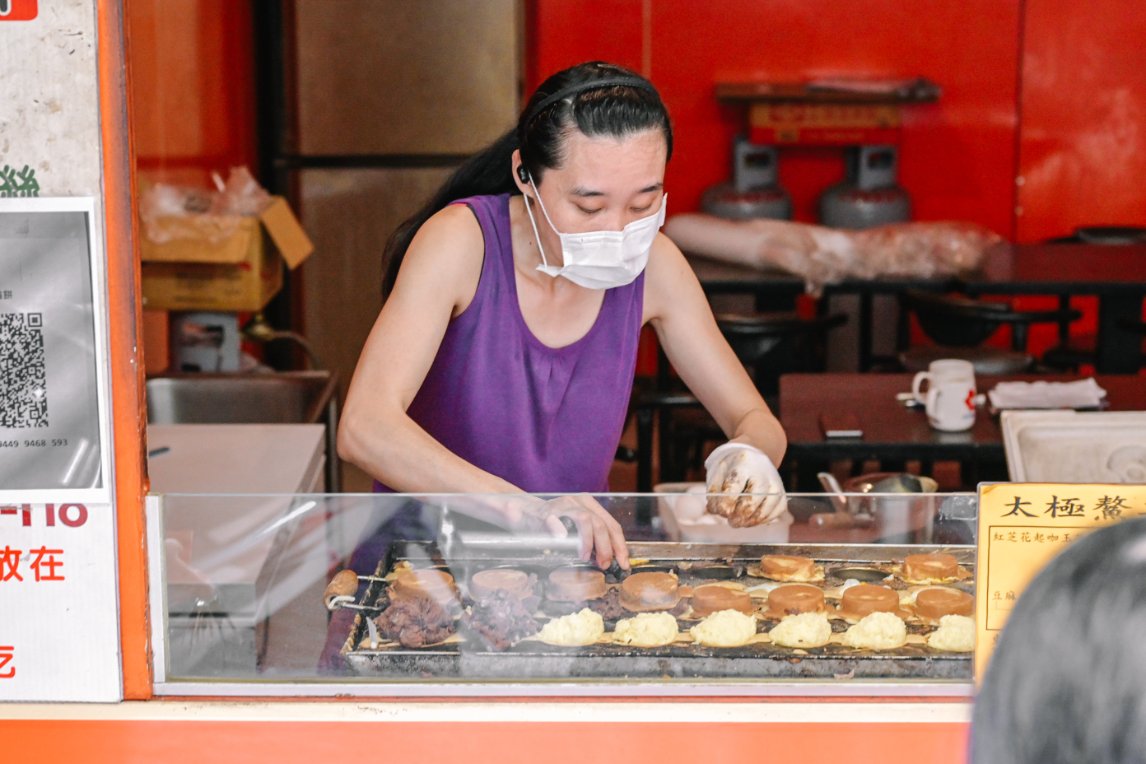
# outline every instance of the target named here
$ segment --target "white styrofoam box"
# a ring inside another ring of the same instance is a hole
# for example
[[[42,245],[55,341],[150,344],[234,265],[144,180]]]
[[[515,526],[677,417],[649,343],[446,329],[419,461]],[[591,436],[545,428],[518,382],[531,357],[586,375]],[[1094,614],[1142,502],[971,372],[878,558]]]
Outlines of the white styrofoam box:
[[[1146,483],[1146,412],[1009,411],[1005,411],[1000,415],[1009,476],[1014,482],[1097,483]]]

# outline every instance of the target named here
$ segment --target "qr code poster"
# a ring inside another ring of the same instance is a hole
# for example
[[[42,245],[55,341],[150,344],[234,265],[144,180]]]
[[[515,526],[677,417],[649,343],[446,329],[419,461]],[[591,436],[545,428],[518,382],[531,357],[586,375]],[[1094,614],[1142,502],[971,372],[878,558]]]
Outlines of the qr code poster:
[[[5,492],[18,492],[25,501],[36,497],[28,491],[45,492],[57,497],[60,489],[107,490],[106,387],[102,288],[94,270],[103,263],[93,256],[92,205],[91,199],[0,199],[0,499]]]

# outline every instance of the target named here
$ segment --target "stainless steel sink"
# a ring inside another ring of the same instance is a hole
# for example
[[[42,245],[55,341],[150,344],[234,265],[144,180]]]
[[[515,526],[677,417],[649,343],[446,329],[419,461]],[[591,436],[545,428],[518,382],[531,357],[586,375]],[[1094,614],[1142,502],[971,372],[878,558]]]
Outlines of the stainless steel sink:
[[[159,424],[192,423],[314,423],[322,421],[326,406],[334,393],[334,378],[330,372],[303,371],[268,374],[188,374],[150,378],[146,383],[148,422]]]
[[[261,374],[218,374],[198,373],[178,374],[149,378],[146,383],[147,414],[149,424],[321,423],[326,425],[327,490],[333,492],[341,490],[335,445],[337,417],[337,377],[330,371],[296,371]]]

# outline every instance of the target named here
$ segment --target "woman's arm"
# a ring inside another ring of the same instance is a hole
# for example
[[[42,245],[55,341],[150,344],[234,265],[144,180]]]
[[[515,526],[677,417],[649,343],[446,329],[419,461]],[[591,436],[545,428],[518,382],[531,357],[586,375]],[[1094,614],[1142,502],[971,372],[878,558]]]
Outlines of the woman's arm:
[[[481,272],[484,244],[480,227],[470,209],[457,204],[443,209],[424,224],[410,245],[394,287],[370,332],[352,378],[338,432],[338,455],[399,492],[519,493],[519,489],[508,482],[473,466],[441,445],[407,415],[407,410],[421,386],[435,358],[451,318],[461,313],[473,298]]]
[[[657,237],[646,274],[645,320],[652,324],[666,355],[685,383],[713,417],[731,441],[754,446],[762,451],[777,465],[781,462],[788,443],[780,423],[771,412],[741,363],[719,330],[704,292],[680,250],[664,235]]]

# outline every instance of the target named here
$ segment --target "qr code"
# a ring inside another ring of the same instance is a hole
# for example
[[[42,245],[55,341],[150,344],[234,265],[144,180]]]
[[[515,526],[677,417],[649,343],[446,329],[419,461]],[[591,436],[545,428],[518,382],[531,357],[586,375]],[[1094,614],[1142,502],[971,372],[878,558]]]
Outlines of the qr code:
[[[0,315],[0,428],[43,428],[48,426],[48,410],[42,313],[6,313]]]

